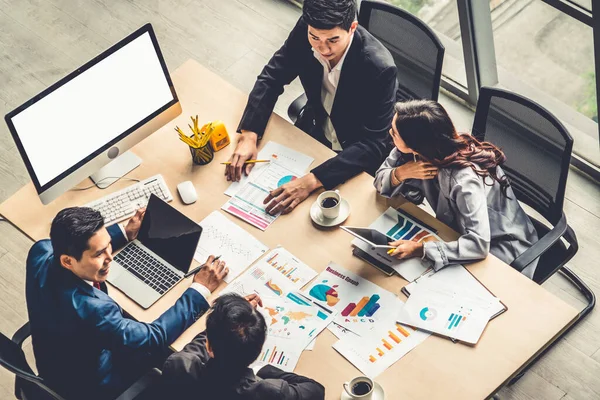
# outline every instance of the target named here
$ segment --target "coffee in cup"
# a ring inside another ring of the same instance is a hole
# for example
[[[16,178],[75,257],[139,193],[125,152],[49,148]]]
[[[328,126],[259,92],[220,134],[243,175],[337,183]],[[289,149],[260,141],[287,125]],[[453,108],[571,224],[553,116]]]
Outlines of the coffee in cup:
[[[374,381],[366,376],[361,376],[353,379],[349,382],[343,383],[344,389],[351,399],[364,400],[370,400],[372,397],[374,389]]]
[[[342,200],[340,195],[337,190],[332,190],[330,191],[326,191],[320,194],[317,200],[318,205],[324,218],[333,219],[338,217],[340,212],[340,204]]]

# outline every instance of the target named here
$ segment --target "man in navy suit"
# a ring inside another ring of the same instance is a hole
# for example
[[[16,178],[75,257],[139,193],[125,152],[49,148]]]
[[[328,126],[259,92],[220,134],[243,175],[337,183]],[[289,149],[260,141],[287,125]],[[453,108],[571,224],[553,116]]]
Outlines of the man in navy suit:
[[[393,116],[397,83],[397,70],[392,55],[380,42],[356,21],[356,0],[304,0],[302,16],[283,45],[273,56],[257,78],[238,127],[239,136],[225,173],[229,181],[239,181],[242,175],[250,172],[254,164],[244,162],[257,157],[257,143],[262,137],[279,95],[284,92],[284,87],[298,77],[305,91],[308,103],[296,122],[298,127],[336,152],[336,156],[313,168],[309,173],[274,190],[264,200],[266,211],[272,214],[288,213],[315,191],[322,187],[329,190],[364,171],[374,175],[393,147],[388,134]]]
[[[31,327],[33,348],[39,373],[53,389],[68,399],[102,399],[116,396],[153,365],[161,362],[167,354],[168,346],[210,308],[206,299],[229,271],[223,262],[215,261],[212,256],[195,276],[192,284],[174,305],[152,323],[143,323],[127,318],[117,303],[108,296],[105,282],[109,272],[113,249],[118,249],[137,236],[145,210],[139,210],[124,228],[116,224],[106,228],[99,212],[87,207],[74,207],[61,210],[52,222],[49,240],[41,240],[33,245],[27,259],[26,296]]]

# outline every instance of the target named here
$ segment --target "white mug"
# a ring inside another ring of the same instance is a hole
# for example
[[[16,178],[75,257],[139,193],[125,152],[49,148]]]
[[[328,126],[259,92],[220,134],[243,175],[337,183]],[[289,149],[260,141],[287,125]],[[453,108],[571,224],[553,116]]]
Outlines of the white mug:
[[[374,389],[374,381],[366,376],[360,376],[353,379],[349,382],[345,382],[343,385],[345,391],[351,399],[366,400],[371,400],[373,395]],[[368,391],[360,391],[357,393],[363,393],[358,395],[355,391],[358,389],[368,389]]]
[[[320,209],[324,218],[333,219],[338,217],[340,212],[342,198],[337,190],[329,190],[331,191],[326,191],[320,194],[317,199],[317,202]],[[323,204],[324,201],[329,198],[334,199],[337,203],[332,207],[324,207]]]

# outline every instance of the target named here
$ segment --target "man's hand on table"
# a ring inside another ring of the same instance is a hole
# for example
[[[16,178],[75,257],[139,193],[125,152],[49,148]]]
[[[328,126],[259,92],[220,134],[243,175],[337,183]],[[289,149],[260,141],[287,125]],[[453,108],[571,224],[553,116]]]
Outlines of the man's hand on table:
[[[258,136],[256,133],[249,131],[243,131],[238,137],[236,147],[229,161],[232,164],[226,165],[225,172],[225,176],[227,176],[227,180],[236,182],[240,180],[242,176],[242,173],[249,174],[254,165],[253,163],[248,164],[244,164],[247,160],[256,159],[258,154],[257,145]]]
[[[313,173],[309,173],[303,177],[289,182],[270,192],[263,202],[263,204],[268,204],[266,210],[270,215],[275,215],[281,212],[284,214],[291,212],[295,207],[303,201],[315,190],[323,186]]]
[[[214,255],[211,255],[199,271],[194,276],[193,281],[204,286],[212,292],[218,287],[220,283],[229,271],[224,261],[216,260]]]

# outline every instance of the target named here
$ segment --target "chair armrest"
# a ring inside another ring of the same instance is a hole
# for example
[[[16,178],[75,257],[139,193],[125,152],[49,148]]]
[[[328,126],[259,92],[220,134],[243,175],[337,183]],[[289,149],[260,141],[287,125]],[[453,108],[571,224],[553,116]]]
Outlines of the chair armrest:
[[[288,108],[288,115],[290,119],[293,123],[297,123],[296,122],[307,103],[307,97],[305,93],[304,93],[292,102]]]
[[[557,224],[545,235],[541,238],[528,249],[514,260],[511,264],[511,266],[520,272],[532,262],[542,255],[564,235],[568,228],[565,214],[563,212],[561,217]]]
[[[29,321],[26,323],[13,334],[12,341],[15,343],[21,348],[23,343],[27,337],[31,336],[31,329]]]
[[[134,383],[126,390],[118,396],[115,400],[132,400],[142,393],[151,386],[157,383],[162,374],[161,371],[156,368],[153,368],[140,378]]]

